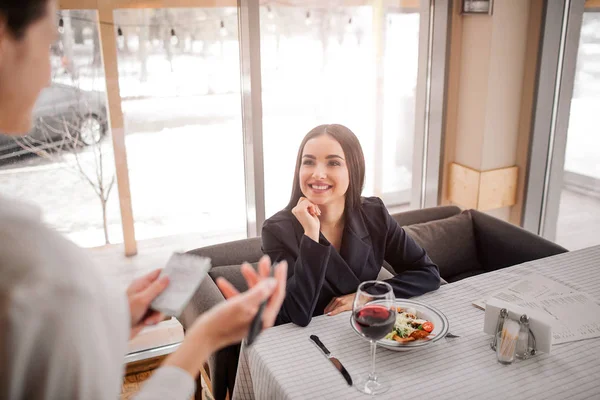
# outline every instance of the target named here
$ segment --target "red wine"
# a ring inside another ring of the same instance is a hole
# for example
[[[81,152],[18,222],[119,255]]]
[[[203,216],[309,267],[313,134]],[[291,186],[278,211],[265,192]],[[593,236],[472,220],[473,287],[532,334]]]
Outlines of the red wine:
[[[373,340],[377,340],[381,339],[391,332],[394,326],[396,314],[389,309],[381,305],[369,305],[362,308],[355,313],[354,318],[358,330],[366,337]]]

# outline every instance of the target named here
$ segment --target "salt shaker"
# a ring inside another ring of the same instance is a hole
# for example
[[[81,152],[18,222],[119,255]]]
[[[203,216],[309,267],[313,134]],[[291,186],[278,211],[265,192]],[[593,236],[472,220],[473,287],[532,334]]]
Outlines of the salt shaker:
[[[530,355],[529,345],[530,337],[529,318],[526,314],[522,314],[519,321],[520,326],[517,345],[516,346],[515,356],[519,359],[527,359]]]
[[[506,308],[502,308],[499,313],[499,315],[495,332],[491,344],[490,342],[490,347],[495,351],[496,351],[497,339],[497,335],[502,331],[505,319],[508,315],[508,312]]]

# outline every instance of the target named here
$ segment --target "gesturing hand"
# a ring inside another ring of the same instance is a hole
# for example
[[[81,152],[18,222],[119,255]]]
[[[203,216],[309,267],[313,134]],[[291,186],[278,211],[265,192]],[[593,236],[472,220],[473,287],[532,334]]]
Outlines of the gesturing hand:
[[[274,271],[274,278],[269,277],[270,259],[265,256],[259,262],[258,273],[247,263],[242,266],[242,271],[248,283],[249,290],[241,294],[224,278],[217,278],[217,284],[227,300],[217,305],[198,317],[187,332],[184,340],[178,349],[166,359],[163,365],[174,365],[188,372],[194,379],[198,376],[203,364],[210,354],[230,344],[238,343],[248,335],[250,326],[262,302],[269,300],[263,312],[263,328],[267,328],[273,325],[285,296],[285,290],[287,278],[287,262],[280,262]]]
[[[217,278],[217,286],[228,300],[216,306],[201,316],[202,323],[213,328],[210,336],[215,350],[230,344],[239,342],[247,336],[250,325],[261,303],[268,299],[266,307],[263,313],[263,329],[273,326],[278,313],[285,296],[285,290],[287,278],[287,263],[284,261],[278,264],[274,271],[274,278],[269,277],[270,259],[265,255],[259,262],[258,274],[248,263],[243,264],[241,270],[247,281],[250,290],[240,294],[235,287],[224,278]]]
[[[317,242],[319,241],[320,222],[319,217],[321,212],[318,206],[314,204],[304,197],[301,197],[296,206],[292,210],[292,212],[304,229],[305,234],[312,239]]]

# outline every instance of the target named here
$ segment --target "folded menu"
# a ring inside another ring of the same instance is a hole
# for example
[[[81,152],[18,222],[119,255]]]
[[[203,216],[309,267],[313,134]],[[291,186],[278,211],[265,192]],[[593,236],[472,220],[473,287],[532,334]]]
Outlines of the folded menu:
[[[511,310],[518,306],[520,312],[526,312],[530,317],[534,314],[538,316],[543,314],[548,317],[551,326],[552,344],[558,344],[593,338],[600,337],[600,305],[592,296],[562,283],[539,274],[532,273],[502,290],[492,294],[485,299],[476,301],[472,304],[478,307],[486,309],[486,321],[487,319],[487,306],[492,302],[497,306],[501,301],[509,305]],[[534,323],[532,322],[532,332]]]
[[[511,303],[518,304],[541,298],[552,297],[576,292],[577,290],[565,284],[536,273],[531,273],[526,275],[518,281],[501,290],[491,294],[484,299],[480,299],[472,303],[477,307],[485,310],[486,301],[492,298],[496,298]]]
[[[174,253],[169,260],[166,266],[161,272],[160,276],[169,276],[169,284],[165,290],[151,303],[151,308],[161,312],[166,315],[178,317],[188,303],[202,281],[206,276],[211,267],[211,260],[208,258],[182,253]]]

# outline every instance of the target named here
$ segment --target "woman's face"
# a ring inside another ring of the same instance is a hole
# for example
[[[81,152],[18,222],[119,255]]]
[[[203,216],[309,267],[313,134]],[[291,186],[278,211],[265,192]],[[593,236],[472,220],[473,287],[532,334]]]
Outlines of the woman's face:
[[[349,186],[349,173],[344,153],[341,146],[337,141],[327,134],[324,134],[307,141],[303,150],[301,164],[299,171],[299,179],[301,191],[308,200],[317,205],[327,205],[339,202],[343,205],[345,200],[345,196]]]
[[[48,0],[47,5],[47,11],[45,15],[28,26],[23,37],[18,40],[9,32],[5,22],[0,20],[0,132],[7,134],[26,134],[31,128],[32,112],[36,101],[42,89],[50,83],[50,46],[56,40],[57,30],[55,21],[56,7],[54,0]]]

